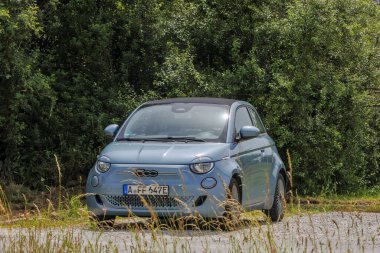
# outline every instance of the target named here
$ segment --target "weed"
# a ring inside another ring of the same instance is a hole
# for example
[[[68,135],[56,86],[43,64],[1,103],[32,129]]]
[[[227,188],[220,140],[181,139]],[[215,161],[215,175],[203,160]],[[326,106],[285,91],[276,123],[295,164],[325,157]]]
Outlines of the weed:
[[[12,216],[12,212],[8,201],[6,196],[1,185],[0,186],[0,216],[3,215],[5,215],[8,219]]]
[[[367,228],[364,224],[379,224],[380,215],[375,219],[362,216],[366,214],[339,213],[335,211],[358,211],[379,210],[379,200],[373,197],[357,198],[348,196],[337,199],[324,197],[314,198],[294,196],[293,203],[287,206],[287,218],[282,222],[272,223],[263,212],[259,211],[244,213],[232,221],[225,220],[206,219],[200,216],[186,217],[168,217],[164,219],[157,217],[154,207],[145,198],[140,199],[151,213],[151,219],[143,219],[132,215],[126,218],[117,218],[114,228],[98,228],[95,222],[89,220],[90,214],[82,201],[86,194],[69,194],[63,187],[59,187],[58,191],[61,195],[58,202],[47,198],[43,207],[35,203],[29,208],[29,203],[25,203],[23,213],[12,212],[11,205],[8,201],[5,193],[0,185],[0,214],[7,218],[0,221],[0,252],[118,252],[122,251],[135,252],[258,252],[332,252],[343,248],[345,252],[363,252],[371,249],[375,252],[380,244],[380,239],[377,232],[378,226],[371,230]],[[57,189],[48,187],[50,194],[44,196],[54,196]],[[24,202],[28,202],[29,195],[25,194]],[[237,203],[228,203],[232,205]]]
[[[58,173],[58,179],[59,183],[58,188],[59,193],[58,194],[58,208],[60,211],[61,207],[61,198],[62,194],[61,190],[62,188],[62,184],[61,182],[62,178],[61,167],[58,160],[58,157],[54,154],[55,159]]]

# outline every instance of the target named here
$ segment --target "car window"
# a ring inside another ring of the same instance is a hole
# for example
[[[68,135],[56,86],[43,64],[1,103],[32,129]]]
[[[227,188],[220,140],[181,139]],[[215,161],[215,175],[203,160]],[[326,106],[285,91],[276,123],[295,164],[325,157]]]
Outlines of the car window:
[[[224,105],[195,103],[172,103],[170,104],[165,104],[153,105],[140,108],[130,119],[120,132],[117,139],[130,138],[140,138],[144,139],[155,138],[174,138],[179,137],[199,139],[211,142],[226,142],[227,126],[229,115],[229,107]]]
[[[261,133],[265,133],[266,131],[264,126],[258,114],[254,109],[250,108],[248,109],[251,115],[254,122],[254,125],[259,129]]]
[[[253,126],[250,115],[249,114],[246,107],[244,105],[243,107],[239,107],[236,112],[235,121],[235,128],[236,134],[238,134],[240,133],[240,129],[244,126]]]

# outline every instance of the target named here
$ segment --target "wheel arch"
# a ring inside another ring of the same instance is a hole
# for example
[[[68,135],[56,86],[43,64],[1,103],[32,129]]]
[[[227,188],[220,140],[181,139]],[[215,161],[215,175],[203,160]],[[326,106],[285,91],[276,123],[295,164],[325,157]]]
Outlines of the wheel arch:
[[[242,183],[242,176],[238,173],[236,172],[232,175],[231,179],[235,179],[238,183],[239,190],[240,194],[240,197],[239,202],[242,203],[243,194]]]
[[[272,206],[274,199],[275,190],[279,176],[280,175],[282,175],[284,179],[285,186],[286,192],[288,189],[289,181],[286,170],[285,166],[281,163],[282,164],[277,164],[272,171],[269,182],[270,184],[269,188],[269,192],[265,201],[263,209],[270,209]]]
[[[284,184],[285,182],[285,191],[288,192],[290,187],[290,179],[287,172],[286,173],[286,169],[283,167],[281,167],[279,171],[279,175],[280,173],[283,177],[285,181]],[[278,179],[278,176],[277,177]]]

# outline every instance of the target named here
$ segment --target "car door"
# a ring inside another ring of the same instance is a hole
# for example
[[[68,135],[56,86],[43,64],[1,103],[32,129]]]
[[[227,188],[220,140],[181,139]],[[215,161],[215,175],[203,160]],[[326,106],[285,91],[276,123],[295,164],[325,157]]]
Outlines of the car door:
[[[243,206],[250,206],[263,201],[264,196],[263,195],[262,189],[265,182],[261,182],[263,175],[265,161],[263,155],[265,151],[261,148],[265,145],[264,140],[261,136],[248,139],[240,139],[240,129],[244,126],[253,126],[253,122],[249,112],[246,106],[242,106],[237,109],[235,115],[235,135],[238,140],[237,146],[238,152],[236,160],[242,168],[243,174],[242,179],[243,189],[242,200]]]
[[[270,187],[269,182],[270,176],[272,172],[273,166],[273,149],[274,143],[267,133],[265,128],[256,110],[252,107],[247,107],[254,125],[255,126],[260,129],[260,133],[259,138],[260,138],[262,165],[258,174],[259,189],[257,190],[261,193],[260,196],[260,202],[269,201]]]

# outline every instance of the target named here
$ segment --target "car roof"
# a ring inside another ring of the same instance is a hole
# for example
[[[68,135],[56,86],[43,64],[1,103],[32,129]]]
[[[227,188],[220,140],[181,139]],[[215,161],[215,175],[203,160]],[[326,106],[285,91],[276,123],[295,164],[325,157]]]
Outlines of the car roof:
[[[181,98],[172,98],[159,100],[155,100],[144,103],[144,106],[147,105],[161,104],[178,103],[196,103],[215,104],[226,105],[230,106],[234,103],[239,101],[240,100],[230,99],[221,98],[203,97],[183,97]]]

